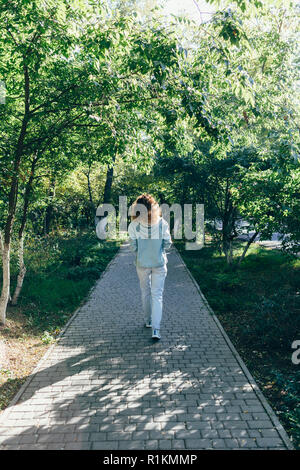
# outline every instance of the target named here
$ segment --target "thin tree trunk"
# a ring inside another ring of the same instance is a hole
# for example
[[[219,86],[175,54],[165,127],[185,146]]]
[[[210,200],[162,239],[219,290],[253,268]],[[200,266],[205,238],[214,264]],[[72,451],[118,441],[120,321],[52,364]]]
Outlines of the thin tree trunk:
[[[1,230],[0,232],[0,248],[2,263],[3,261],[4,245],[3,240],[3,236]],[[9,292],[8,302],[11,302],[11,296]]]
[[[232,240],[227,238],[225,239],[223,239],[223,251],[226,257],[227,264],[230,265],[232,264],[233,259],[232,244]]]
[[[87,175],[88,185],[89,199],[91,207],[94,213],[96,211],[96,207],[95,207],[92,195],[92,192],[90,180],[90,170]]]
[[[55,184],[56,186],[55,176],[51,181],[50,186],[50,190],[49,195],[50,201],[46,209],[44,225],[44,233],[47,234],[49,233],[52,219],[53,209],[53,200],[55,196]]]
[[[2,255],[3,271],[3,278],[2,291],[0,301],[0,322],[5,326],[6,318],[6,314],[7,306],[10,296],[10,245],[4,242],[3,247]]]
[[[87,178],[88,189],[90,206],[92,212],[94,217],[94,221],[95,225],[97,225],[98,219],[96,215],[96,209],[93,198],[92,193],[92,191],[90,179],[90,165],[87,173],[85,173],[85,175]],[[89,219],[88,222],[89,224]]]
[[[235,218],[236,208],[234,207],[230,198],[230,193],[227,187],[226,192],[226,196],[224,209],[225,213],[222,222],[222,241],[223,251],[226,257],[227,264],[232,265],[233,259],[233,240],[237,235],[235,227]]]
[[[106,181],[104,190],[103,203],[107,203],[111,202],[111,192],[113,179],[114,171],[114,165],[116,157],[116,155],[114,155],[112,162],[107,171]]]
[[[27,183],[24,196],[24,200],[23,211],[19,233],[19,246],[18,250],[19,264],[19,271],[17,279],[17,283],[16,287],[11,303],[13,305],[17,305],[18,300],[23,284],[26,272],[26,267],[24,261],[24,236],[25,228],[27,220],[27,216],[30,196],[32,189],[32,185],[34,177],[35,167],[38,160],[38,153],[36,153],[32,161],[31,166],[31,170],[29,179]]]
[[[257,230],[248,241],[246,246],[245,247],[243,252],[239,259],[237,266],[240,266],[241,263],[245,257],[246,254],[251,244],[253,243],[259,232]]]
[[[226,258],[227,264],[232,264],[232,250],[231,229],[230,216],[227,212],[227,214],[225,214],[223,219],[222,222],[222,247]]]
[[[109,166],[107,170],[106,181],[104,190],[103,203],[110,203],[111,201],[111,191],[113,179],[114,171],[114,165],[116,160],[118,149],[117,140],[117,132],[115,127],[113,123],[112,122],[111,129],[113,138],[115,139],[114,150],[112,157],[112,162]]]
[[[3,256],[4,246],[3,242],[3,238],[2,231],[0,231],[0,245],[1,257]]]
[[[19,271],[17,279],[17,283],[13,297],[11,303],[13,305],[17,305],[18,300],[23,284],[24,279],[26,272],[26,267],[24,263],[24,235],[23,233],[21,237],[19,240],[19,248],[18,252],[19,262]]]
[[[117,154],[117,150],[112,157],[112,162],[109,166],[107,170],[106,179],[103,197],[103,204],[112,202],[111,201],[111,192],[113,179],[114,171],[114,165],[116,158]],[[108,216],[97,216],[96,214],[94,221],[95,221],[95,225],[97,228],[98,223],[102,220],[106,218]]]

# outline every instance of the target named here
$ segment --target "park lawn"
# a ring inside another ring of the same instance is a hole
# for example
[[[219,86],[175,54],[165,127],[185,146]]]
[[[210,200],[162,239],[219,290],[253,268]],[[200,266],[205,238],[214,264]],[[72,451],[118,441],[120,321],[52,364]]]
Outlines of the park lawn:
[[[27,270],[21,295],[17,307],[8,306],[6,326],[0,325],[0,410],[4,410],[50,346],[78,307],[83,304],[91,289],[119,248],[122,240],[115,240],[99,241],[92,231],[78,232],[74,231],[50,235],[46,237],[29,237],[25,245],[24,257]],[[17,259],[13,253],[11,270],[12,294],[16,285],[17,271]]]
[[[185,251],[183,241],[175,241],[176,246],[213,310],[219,319],[226,332],[269,402],[291,439],[295,448],[300,448],[300,405],[299,400],[300,366],[293,364],[291,358],[293,351],[291,347],[293,340],[300,340],[300,259],[295,259],[277,250],[270,250],[255,244],[251,247],[240,267],[231,269],[226,264],[224,256],[210,243],[199,251]],[[237,256],[241,254],[244,242],[235,242],[234,253]]]

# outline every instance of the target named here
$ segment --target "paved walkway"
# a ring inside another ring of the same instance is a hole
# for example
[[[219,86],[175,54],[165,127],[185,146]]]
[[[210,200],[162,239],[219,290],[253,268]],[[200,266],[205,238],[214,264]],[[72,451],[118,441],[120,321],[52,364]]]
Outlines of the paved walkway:
[[[49,350],[10,407],[0,417],[0,449],[164,449],[223,449],[242,448],[285,449],[291,447],[290,441],[216,319],[211,313],[202,295],[175,249],[169,254],[168,275],[166,279],[161,341],[153,342],[150,330],[143,327],[140,292],[132,254],[125,243],[91,293],[86,304],[78,310],[57,343]]]

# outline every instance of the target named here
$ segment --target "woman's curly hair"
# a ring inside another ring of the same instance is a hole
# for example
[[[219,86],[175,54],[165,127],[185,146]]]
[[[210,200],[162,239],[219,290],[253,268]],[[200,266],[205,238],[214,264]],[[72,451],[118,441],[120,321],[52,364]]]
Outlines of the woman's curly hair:
[[[147,193],[143,193],[142,195],[138,196],[134,202],[131,207],[132,210],[131,215],[131,220],[134,220],[141,215],[139,210],[134,210],[137,204],[140,204],[145,206],[148,212],[148,221],[150,224],[152,220],[152,216],[154,218],[161,214],[161,211],[159,205],[153,196]]]

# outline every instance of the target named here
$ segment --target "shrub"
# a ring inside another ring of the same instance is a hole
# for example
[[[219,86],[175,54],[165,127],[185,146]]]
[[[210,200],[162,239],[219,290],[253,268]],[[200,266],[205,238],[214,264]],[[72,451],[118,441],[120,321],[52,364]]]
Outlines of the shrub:
[[[295,339],[295,331],[300,331],[300,317],[297,311],[297,303],[299,308],[299,297],[288,293],[285,289],[280,289],[270,297],[261,296],[256,304],[256,308],[252,311],[251,321],[248,325],[244,327],[243,332],[245,339],[258,345],[277,347],[290,347],[291,342]]]

